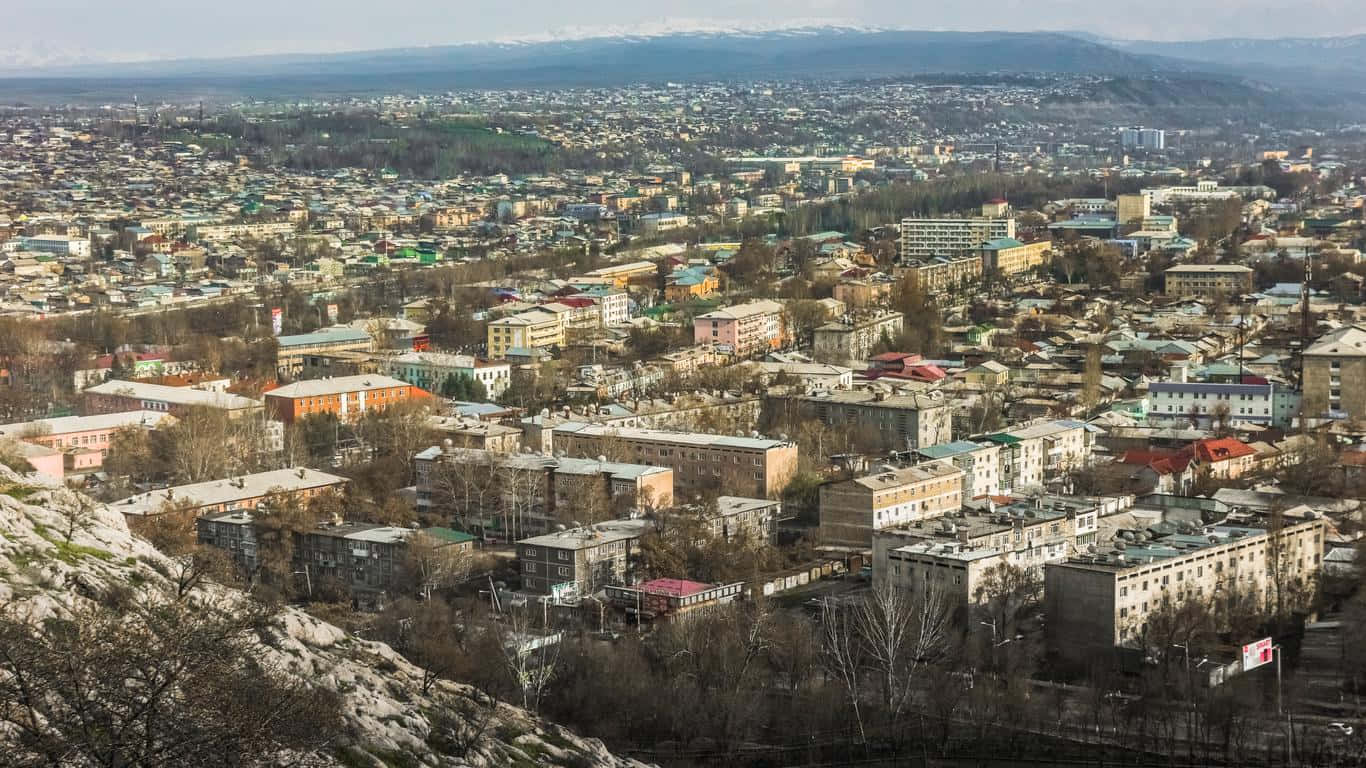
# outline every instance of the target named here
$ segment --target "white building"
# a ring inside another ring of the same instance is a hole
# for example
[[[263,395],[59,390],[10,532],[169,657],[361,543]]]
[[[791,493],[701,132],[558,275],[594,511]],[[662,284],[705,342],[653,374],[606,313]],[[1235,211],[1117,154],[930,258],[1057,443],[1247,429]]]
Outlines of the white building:
[[[482,384],[491,399],[499,397],[509,385],[511,365],[504,361],[485,361],[470,355],[415,351],[399,355],[388,360],[386,367],[386,374],[430,392],[441,394],[446,381],[452,377],[465,376]]]
[[[1000,218],[978,218],[957,219],[939,218],[906,218],[901,221],[901,259],[931,259],[938,256],[947,256],[974,252],[985,242],[1001,238],[1014,238],[1016,234],[1014,217]]]
[[[22,237],[17,239],[22,249],[30,251],[82,258],[89,258],[91,254],[91,244],[89,238],[84,238],[52,234],[45,234],[29,237]]]

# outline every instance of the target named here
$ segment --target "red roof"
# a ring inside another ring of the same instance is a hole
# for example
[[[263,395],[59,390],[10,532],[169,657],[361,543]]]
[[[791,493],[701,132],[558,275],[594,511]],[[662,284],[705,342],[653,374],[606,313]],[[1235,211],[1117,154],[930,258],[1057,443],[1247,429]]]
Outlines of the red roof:
[[[1004,198],[994,198],[990,200],[989,199],[988,204],[997,204],[1008,203]]]
[[[580,297],[564,297],[556,300],[560,303],[567,306],[580,308],[593,305],[594,301],[592,299]]]
[[[1235,438],[1216,438],[1197,441],[1184,450],[1192,452],[1201,463],[1212,463],[1230,460],[1255,454],[1255,450]]]
[[[641,589],[648,594],[672,597],[684,597],[704,591],[711,587],[707,584],[683,579],[659,578],[642,584]]]
[[[1123,464],[1149,467],[1160,475],[1165,475],[1183,472],[1188,466],[1191,458],[1188,454],[1157,451],[1130,450],[1125,452],[1119,462]]]
[[[872,358],[873,361],[882,362],[903,361],[909,358],[920,359],[920,355],[914,353],[886,352],[877,355]]]

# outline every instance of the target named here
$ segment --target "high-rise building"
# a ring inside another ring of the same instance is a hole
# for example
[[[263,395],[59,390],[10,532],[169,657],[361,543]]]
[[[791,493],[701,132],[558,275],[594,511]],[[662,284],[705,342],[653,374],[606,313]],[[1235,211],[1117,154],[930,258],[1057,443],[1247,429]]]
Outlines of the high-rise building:
[[[939,256],[975,254],[983,243],[1000,238],[1014,238],[1016,231],[1014,217],[994,218],[906,218],[901,221],[901,260],[927,260]]]
[[[1140,126],[1122,128],[1120,132],[1121,144],[1123,148],[1132,148],[1153,151],[1159,151],[1165,149],[1165,131],[1160,129],[1145,128]]]

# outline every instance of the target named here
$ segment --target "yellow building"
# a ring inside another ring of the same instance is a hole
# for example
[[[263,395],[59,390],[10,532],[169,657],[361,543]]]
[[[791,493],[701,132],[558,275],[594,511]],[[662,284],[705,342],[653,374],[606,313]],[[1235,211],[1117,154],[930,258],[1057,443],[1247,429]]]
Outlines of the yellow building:
[[[983,272],[994,272],[1006,276],[1022,274],[1043,265],[1047,261],[1051,248],[1051,243],[1048,239],[1029,243],[1023,243],[1013,238],[998,238],[983,243],[979,250],[982,261]]]
[[[586,272],[583,277],[589,278],[591,282],[610,285],[616,288],[624,288],[632,283],[652,283],[655,279],[658,272],[657,264],[647,261],[638,261],[629,263],[604,267]]]
[[[565,345],[564,327],[555,315],[541,312],[529,312],[493,321],[488,324],[487,339],[488,357],[493,359],[504,358],[510,349],[542,349]]]
[[[1165,295],[1176,297],[1207,297],[1221,294],[1226,297],[1234,297],[1252,291],[1253,270],[1245,266],[1225,264],[1182,264],[1165,270]]]
[[[1137,194],[1123,194],[1118,196],[1116,206],[1118,223],[1122,225],[1141,222],[1151,215],[1151,196],[1138,192]]]

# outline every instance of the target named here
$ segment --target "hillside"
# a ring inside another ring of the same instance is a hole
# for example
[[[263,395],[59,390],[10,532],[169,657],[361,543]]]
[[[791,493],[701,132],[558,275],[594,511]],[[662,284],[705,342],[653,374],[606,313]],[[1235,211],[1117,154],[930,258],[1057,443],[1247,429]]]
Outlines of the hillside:
[[[649,36],[625,36],[515,43],[483,43],[314,55],[277,55],[208,60],[165,61],[8,71],[10,78],[0,79],[0,97],[89,99],[101,94],[126,94],[129,88],[168,94],[215,94],[249,93],[257,95],[351,93],[417,89],[548,87],[607,87],[641,82],[788,79],[859,79],[933,73],[971,73],[1011,71],[1140,75],[1157,71],[1186,69],[1186,65],[1128,52],[1063,34],[996,32],[967,33],[820,27],[761,32],[686,32]]]
[[[302,695],[294,704],[302,714],[334,701],[341,721],[337,735],[309,753],[251,754],[263,763],[318,766],[469,766],[542,765],[632,768],[641,764],[612,756],[597,740],[583,739],[512,706],[485,703],[469,688],[440,681],[424,689],[421,673],[385,644],[361,640],[297,610],[286,607],[273,615],[257,614],[237,645],[251,655],[250,674],[279,676],[286,688]],[[44,648],[61,652],[63,643],[106,622],[126,629],[130,644],[145,627],[162,627],[167,616],[179,617],[176,627],[218,626],[217,619],[248,608],[244,594],[209,583],[186,583],[181,566],[130,534],[120,515],[104,511],[68,490],[43,486],[0,466],[0,633],[0,676],[0,700],[17,690],[5,671],[28,669],[37,680]],[[98,648],[70,647],[70,658],[95,658],[108,649],[108,665],[74,669],[56,663],[50,671],[78,678],[92,686],[79,708],[123,715],[141,705],[136,679],[110,685],[108,669],[121,669],[127,658],[111,651],[137,652],[113,631],[84,639]],[[26,765],[25,755],[77,743],[90,750],[110,733],[107,726],[92,735],[74,725],[37,727],[21,708],[0,705],[0,751],[11,764]],[[173,698],[183,708],[228,715],[229,727],[245,730],[262,708],[232,682],[254,679],[238,670],[214,670],[225,680],[221,690],[178,690]],[[199,718],[173,732],[195,747],[177,757],[123,764],[217,765],[231,762],[226,753],[213,757],[213,729]],[[181,636],[150,636],[152,642],[183,642],[185,660],[208,647],[194,631]],[[73,699],[69,692],[44,699],[58,713],[61,702]],[[25,622],[36,630],[31,638],[13,634]],[[284,709],[267,711],[264,723],[277,730],[281,724],[268,722]],[[62,764],[85,765],[95,761],[76,758]],[[153,674],[140,667],[129,675]],[[159,720],[174,719],[163,711]]]

